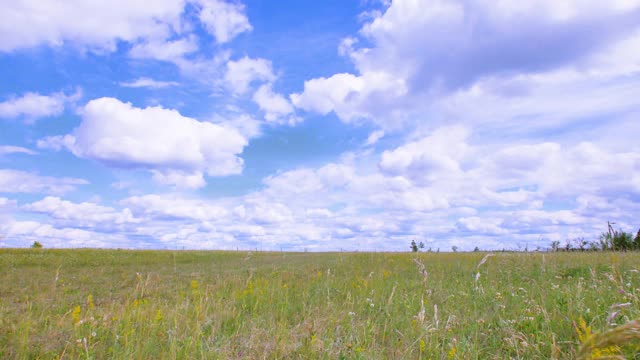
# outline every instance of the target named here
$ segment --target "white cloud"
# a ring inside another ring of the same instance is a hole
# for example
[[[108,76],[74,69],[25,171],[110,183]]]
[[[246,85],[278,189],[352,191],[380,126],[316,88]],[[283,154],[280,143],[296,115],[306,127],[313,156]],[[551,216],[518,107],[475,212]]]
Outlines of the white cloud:
[[[368,152],[342,157],[342,161],[313,168],[305,167],[273,175],[264,179],[265,188],[244,195],[213,199],[193,198],[178,194],[152,194],[129,197],[119,202],[120,210],[91,203],[74,204],[54,197],[22,207],[22,210],[41,211],[52,216],[58,229],[67,228],[81,213],[94,222],[84,224],[99,229],[98,222],[105,223],[102,232],[108,234],[119,228],[118,219],[122,219],[126,234],[144,239],[156,239],[155,247],[221,248],[310,249],[386,249],[403,250],[412,239],[423,239],[429,247],[448,250],[454,244],[467,251],[477,246],[484,249],[548,246],[548,241],[582,236],[594,240],[612,215],[626,230],[640,208],[633,200],[640,192],[637,181],[640,152],[616,152],[587,143],[564,145],[549,142],[527,144],[474,144],[468,128],[449,126],[435,131],[426,137],[412,140],[382,154]],[[391,171],[374,165],[383,162],[385,155],[389,163],[397,164]],[[424,172],[442,175],[426,182]],[[446,165],[450,160],[456,164],[454,173]],[[615,169],[627,169],[622,177]]]
[[[227,84],[234,93],[239,94],[243,94],[247,92],[251,84],[255,82],[273,82],[277,78],[273,72],[271,62],[267,60],[259,58],[255,59],[246,56],[236,61],[230,61],[227,63],[227,67],[224,79]]]
[[[62,220],[73,226],[79,227],[84,226],[92,226],[109,224],[118,225],[139,222],[133,216],[130,210],[126,208],[121,211],[117,211],[113,208],[96,204],[91,202],[75,203],[55,197],[49,196],[41,200],[20,207],[24,210],[31,212],[47,214],[57,220]]]
[[[165,0],[155,1],[152,7],[147,2],[140,0],[118,0],[110,2],[90,2],[82,0],[73,0],[61,2],[53,0],[21,0],[4,4],[0,19],[0,51],[10,51],[42,45],[59,46],[70,44],[101,50],[114,51],[118,40],[132,42],[142,38],[157,38],[165,37],[178,27],[185,1],[177,0]]]
[[[173,81],[160,81],[148,78],[142,77],[135,80],[128,82],[120,82],[120,86],[126,87],[137,88],[147,88],[158,89],[171,87],[178,86],[180,83]]]
[[[70,135],[49,137],[38,142],[39,147],[58,149],[64,147],[79,157],[93,159],[108,165],[140,168],[154,170],[154,178],[162,183],[175,181],[177,185],[192,187],[203,186],[204,182],[199,180],[205,172],[208,176],[223,176],[241,173],[243,162],[239,155],[248,141],[235,130],[182,116],[177,111],[158,107],[137,108],[113,98],[101,98],[90,101],[82,111],[82,122]]]
[[[280,94],[273,92],[270,84],[264,84],[253,94],[253,99],[258,105],[261,110],[265,112],[265,118],[268,122],[277,124],[286,123],[293,125],[300,120],[294,116],[290,116],[294,111],[293,107],[289,101],[285,97]]]
[[[406,94],[407,90],[403,80],[384,72],[369,72],[360,76],[344,73],[334,75],[328,78],[319,78],[305,81],[303,92],[290,95],[291,101],[297,107],[309,111],[313,111],[325,115],[333,111],[344,121],[349,122],[365,118],[372,119],[378,110],[385,110],[379,106],[388,101],[398,101]]]
[[[16,202],[15,200],[7,199],[9,198],[0,197],[0,211],[3,210],[14,208],[16,206]]]
[[[31,122],[40,118],[59,115],[64,111],[65,103],[77,99],[79,94],[68,96],[62,93],[55,93],[48,95],[41,95],[37,93],[28,92],[19,97],[13,96],[0,103],[0,118],[21,118],[28,122]]]
[[[457,223],[457,226],[463,229],[463,230],[472,232],[478,234],[505,234],[508,232],[506,230],[500,227],[502,223],[502,219],[495,219],[491,220],[484,218],[475,216],[471,217],[460,218]]]
[[[165,185],[173,185],[178,188],[191,189],[196,189],[204,187],[206,183],[202,172],[197,171],[191,172],[187,172],[176,170],[165,170],[167,171],[152,170],[152,177],[155,182]]]
[[[0,145],[0,156],[10,154],[19,154],[34,155],[38,154],[34,151],[23,147],[16,146],[6,145]]]
[[[133,58],[148,59],[153,59],[157,60],[177,63],[179,64],[184,61],[185,56],[198,50],[198,46],[196,37],[192,35],[185,38],[174,40],[154,39],[134,45],[129,52],[129,56]]]
[[[177,219],[187,219],[204,221],[209,220],[214,220],[225,216],[229,213],[223,206],[212,204],[204,200],[194,199],[168,195],[157,195],[153,195],[135,196],[122,200],[120,204],[130,207],[136,215],[168,220]]]
[[[218,124],[227,128],[235,129],[241,134],[248,139],[254,138],[260,136],[262,132],[261,128],[264,123],[265,122],[257,120],[250,116],[246,114],[241,113],[239,114],[234,114],[226,118],[217,117],[214,122]]]
[[[372,132],[367,139],[365,145],[368,146],[376,144],[379,140],[385,136],[385,132],[381,130],[377,130],[373,132]]]
[[[200,20],[205,26],[208,32],[214,36],[218,43],[222,44],[228,42],[241,33],[253,30],[244,12],[244,5],[238,3],[234,3],[217,0],[197,0],[196,2],[200,5],[201,9],[199,15]]]
[[[461,162],[470,150],[467,141],[469,134],[468,129],[459,126],[441,128],[435,131],[430,135],[418,141],[408,143],[393,150],[384,151],[379,166],[386,173],[397,175],[404,175],[412,179],[429,182],[459,175],[462,171]]]
[[[0,193],[36,193],[61,194],[69,192],[73,190],[79,185],[89,184],[86,180],[82,179],[64,177],[60,178],[39,175],[19,170],[7,169],[0,169]]]
[[[117,0],[108,3],[79,0],[72,0],[61,3],[51,0],[19,0],[5,6],[0,17],[0,52],[9,52],[41,46],[75,48],[82,52],[91,51],[100,54],[116,51],[120,47],[129,47],[128,55],[135,59],[151,59],[173,63],[184,73],[209,85],[224,74],[222,66],[229,57],[229,50],[216,48],[212,55],[203,53],[199,45],[207,40],[207,35],[195,31],[200,25],[220,44],[227,43],[240,34],[252,29],[245,13],[245,6],[236,1],[210,0],[159,0],[149,7],[147,2],[140,0],[125,1]]]
[[[546,68],[561,66],[573,60],[579,60],[585,55],[624,35],[638,25],[633,12],[640,4],[636,2],[625,7],[617,6],[611,2],[589,1],[548,1],[524,2],[502,1],[495,2],[447,1],[427,1],[397,0],[383,13],[362,27],[360,34],[375,44],[371,47],[352,50],[348,52],[360,72],[385,71],[405,79],[411,78],[412,88],[423,86],[457,87],[474,81],[483,76],[512,71],[525,72],[537,72]],[[534,48],[527,46],[532,41],[538,45]]]
[[[357,37],[346,37],[339,46],[339,52],[351,59],[357,71],[353,74],[342,73],[306,81],[303,92],[290,95],[294,105],[305,110],[325,114],[333,111],[342,121],[349,122],[359,119],[368,119],[385,129],[410,128],[416,126],[432,128],[449,122],[488,123],[497,128],[493,132],[516,131],[523,133],[545,127],[559,127],[594,114],[607,114],[638,107],[634,95],[638,88],[636,73],[640,67],[639,45],[637,14],[639,3],[635,1],[618,4],[595,1],[546,1],[525,2],[429,1],[395,0],[384,12],[372,13],[373,18],[362,26]],[[559,80],[559,72],[574,75],[569,79]],[[517,126],[508,122],[517,121]]]
[[[6,238],[4,242],[9,246],[14,247],[26,247],[31,245],[35,241],[42,243],[45,247],[58,248],[87,247],[102,248],[113,247],[141,247],[145,245],[144,243],[132,244],[124,234],[107,234],[70,227],[63,227],[59,228],[51,225],[34,221],[9,221],[4,223],[0,223],[0,233],[5,234]]]

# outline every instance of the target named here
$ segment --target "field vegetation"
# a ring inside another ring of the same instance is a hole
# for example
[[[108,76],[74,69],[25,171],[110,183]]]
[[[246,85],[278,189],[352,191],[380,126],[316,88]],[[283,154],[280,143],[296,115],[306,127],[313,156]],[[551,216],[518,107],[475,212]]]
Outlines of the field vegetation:
[[[623,357],[634,358],[640,351],[637,341],[640,312],[640,254],[632,252],[472,253],[306,253],[182,251],[67,250],[35,249],[0,249],[0,359],[273,359],[277,358],[344,359],[586,359]]]

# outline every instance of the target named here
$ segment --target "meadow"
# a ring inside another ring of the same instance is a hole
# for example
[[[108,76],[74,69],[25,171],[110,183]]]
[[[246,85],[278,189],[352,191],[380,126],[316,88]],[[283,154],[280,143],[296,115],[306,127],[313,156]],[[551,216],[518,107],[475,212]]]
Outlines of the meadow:
[[[0,249],[0,359],[433,359],[566,359],[623,356],[633,359],[640,351],[636,319],[640,317],[640,254],[608,252],[542,253],[301,253],[252,252],[12,249]]]

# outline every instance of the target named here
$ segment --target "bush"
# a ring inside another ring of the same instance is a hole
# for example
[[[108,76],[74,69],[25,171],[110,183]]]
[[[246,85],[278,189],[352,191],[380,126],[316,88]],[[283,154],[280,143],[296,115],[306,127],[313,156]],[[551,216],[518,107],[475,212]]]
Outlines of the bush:
[[[31,248],[38,249],[43,248],[43,246],[40,242],[36,241],[34,241],[34,242],[31,246]]]

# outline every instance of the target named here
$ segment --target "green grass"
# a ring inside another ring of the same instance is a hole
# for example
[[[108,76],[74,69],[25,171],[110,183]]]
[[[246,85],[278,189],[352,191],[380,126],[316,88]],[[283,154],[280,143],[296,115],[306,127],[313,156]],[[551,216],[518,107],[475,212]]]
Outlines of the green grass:
[[[640,317],[640,272],[640,253],[497,253],[476,269],[484,253],[402,253],[251,253],[244,252],[4,249],[0,251],[0,359],[75,359],[228,359],[297,358],[328,359],[526,359],[575,358],[585,337]],[[610,350],[631,357],[640,350],[635,342]],[[425,265],[428,277],[422,275],[415,258]]]

